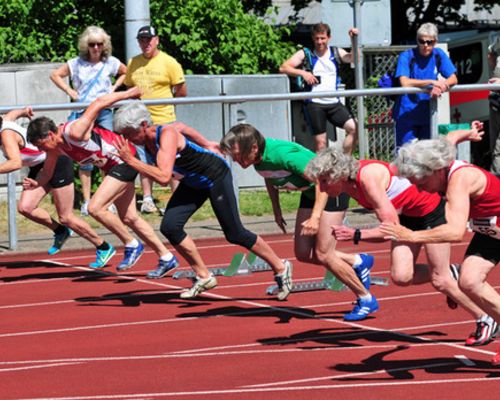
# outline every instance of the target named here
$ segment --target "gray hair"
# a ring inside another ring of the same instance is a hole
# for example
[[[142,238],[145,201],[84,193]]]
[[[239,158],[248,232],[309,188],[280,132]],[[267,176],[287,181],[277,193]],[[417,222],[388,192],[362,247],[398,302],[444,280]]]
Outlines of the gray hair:
[[[436,25],[432,23],[424,23],[418,28],[417,33],[417,38],[421,37],[422,36],[430,36],[434,38],[435,39],[437,39],[438,35],[438,29]]]
[[[99,27],[95,26],[88,26],[84,31],[79,37],[78,44],[79,53],[79,57],[85,60],[89,60],[89,51],[88,46],[90,42],[102,42],[103,46],[101,56],[101,61],[110,57],[112,53],[111,37],[107,34],[105,30]]]
[[[392,164],[397,168],[398,174],[403,177],[421,179],[426,176],[432,175],[434,171],[449,167],[456,157],[456,147],[443,138],[438,139],[433,139],[416,141],[403,145],[400,149],[397,157]]]
[[[139,101],[133,101],[122,106],[115,111],[113,122],[113,130],[118,133],[122,133],[126,128],[138,131],[144,121],[149,126],[154,125],[149,111],[143,103]]]
[[[359,170],[359,161],[353,158],[351,155],[345,154],[339,146],[335,146],[324,149],[315,157],[309,162],[304,173],[312,179],[316,180],[321,177],[328,176],[330,182],[336,182],[344,178],[346,178],[354,180]]]

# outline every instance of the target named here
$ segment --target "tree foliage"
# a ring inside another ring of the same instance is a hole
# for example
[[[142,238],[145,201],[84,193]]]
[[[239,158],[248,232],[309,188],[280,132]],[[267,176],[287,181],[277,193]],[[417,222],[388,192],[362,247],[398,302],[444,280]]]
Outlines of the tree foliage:
[[[104,27],[115,39],[118,33],[114,28],[116,20],[123,21],[123,5],[121,1],[102,0],[98,2],[71,0],[10,0],[0,2],[0,63],[23,63],[49,61],[63,61],[77,54],[77,37],[89,25],[98,25]],[[120,40],[113,40],[114,45],[119,47]],[[123,23],[121,23],[120,37],[123,30]]]
[[[177,58],[188,72],[199,74],[244,74],[276,72],[282,61],[292,53],[294,46],[281,40],[290,28],[276,28],[253,13],[247,13],[239,0],[180,0],[174,1],[150,0],[151,20],[159,32],[162,48]],[[95,1],[73,0],[11,0],[0,2],[0,60],[1,64],[58,61],[62,62],[77,55],[77,37],[89,24],[103,27],[112,37],[114,55],[124,61],[124,0],[107,0]]]
[[[279,66],[293,51],[293,45],[282,40],[283,34],[287,34],[289,27],[277,28],[251,13],[246,13],[240,0],[180,0],[174,2],[167,2],[159,0],[151,0],[151,14],[153,22],[158,28],[159,35],[169,54],[174,55],[188,71],[207,74],[247,74],[276,72]]]

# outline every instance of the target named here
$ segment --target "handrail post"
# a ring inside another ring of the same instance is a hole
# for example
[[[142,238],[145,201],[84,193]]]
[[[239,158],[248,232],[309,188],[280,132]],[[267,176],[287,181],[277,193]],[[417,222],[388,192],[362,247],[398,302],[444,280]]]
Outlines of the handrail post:
[[[438,102],[437,98],[431,96],[429,105],[430,109],[430,131],[431,139],[435,139],[438,138]]]
[[[9,173],[7,178],[8,182],[7,186],[8,188],[8,209],[9,243],[9,250],[16,250],[18,245],[17,227],[16,218],[16,190],[15,173]]]

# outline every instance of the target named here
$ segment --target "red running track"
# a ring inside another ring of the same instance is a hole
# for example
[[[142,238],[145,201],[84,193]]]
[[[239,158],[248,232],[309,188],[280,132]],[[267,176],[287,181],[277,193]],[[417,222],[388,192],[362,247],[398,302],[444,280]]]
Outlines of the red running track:
[[[353,295],[349,292],[320,291],[292,294],[286,302],[279,302],[264,293],[273,280],[270,272],[219,279],[219,286],[194,300],[182,300],[178,296],[181,289],[190,285],[189,280],[174,280],[170,277],[155,281],[144,279],[145,273],[156,265],[155,255],[148,251],[135,267],[125,275],[114,274],[121,252],[104,271],[92,271],[85,267],[93,258],[93,252],[63,252],[51,258],[44,254],[16,256],[2,255],[0,262],[0,350],[0,399],[227,399],[236,400],[273,399],[476,399],[498,399],[500,368],[491,366],[490,362],[499,342],[476,348],[462,346],[464,339],[476,326],[463,310],[448,310],[444,297],[427,284],[403,288],[393,285],[372,287],[382,310],[360,323],[343,322],[342,315],[352,308]],[[197,241],[209,266],[226,266],[233,254],[242,250],[221,240]],[[376,256],[374,276],[389,277],[389,244],[341,245],[344,251],[368,251]],[[321,278],[322,268],[293,261],[295,282]],[[281,257],[293,259],[292,236],[271,236],[266,238]],[[463,243],[452,245],[453,262],[460,261],[467,245]],[[497,267],[488,279],[497,289],[500,285],[500,271]]]

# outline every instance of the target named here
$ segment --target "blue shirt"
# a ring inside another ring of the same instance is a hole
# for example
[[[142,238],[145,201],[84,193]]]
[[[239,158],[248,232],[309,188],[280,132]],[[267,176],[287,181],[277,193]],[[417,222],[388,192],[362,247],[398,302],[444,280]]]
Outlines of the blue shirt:
[[[421,55],[417,47],[403,52],[399,55],[395,78],[405,76],[412,79],[430,80],[437,80],[439,72],[444,78],[448,78],[456,72],[456,68],[446,53],[441,48],[434,48],[433,53],[429,56],[425,57]],[[414,94],[405,94],[399,97],[395,104],[393,111],[393,118],[397,120],[402,118],[406,121],[418,124],[429,123],[430,112],[429,107],[429,103],[430,95],[426,93],[418,93]]]

